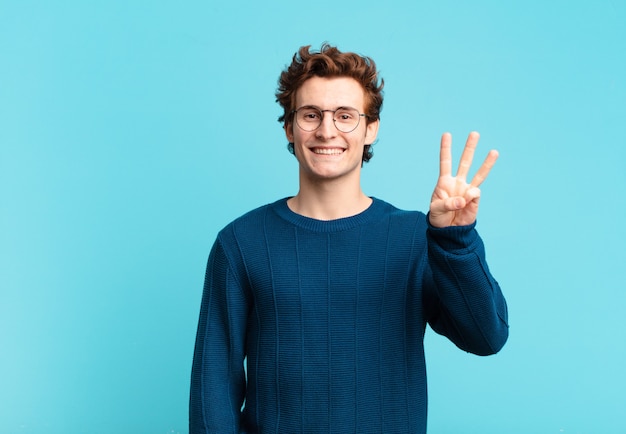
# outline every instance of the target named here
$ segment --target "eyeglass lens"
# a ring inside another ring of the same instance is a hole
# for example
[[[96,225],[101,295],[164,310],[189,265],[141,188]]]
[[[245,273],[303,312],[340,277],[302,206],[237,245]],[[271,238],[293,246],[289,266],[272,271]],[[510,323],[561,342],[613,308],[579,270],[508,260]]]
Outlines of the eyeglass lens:
[[[361,115],[356,109],[348,107],[342,107],[335,110],[322,110],[316,107],[302,107],[296,111],[296,121],[299,127],[306,131],[315,131],[322,123],[324,114],[328,112],[333,116],[333,120],[336,127],[339,131],[347,133],[353,131],[359,124]]]

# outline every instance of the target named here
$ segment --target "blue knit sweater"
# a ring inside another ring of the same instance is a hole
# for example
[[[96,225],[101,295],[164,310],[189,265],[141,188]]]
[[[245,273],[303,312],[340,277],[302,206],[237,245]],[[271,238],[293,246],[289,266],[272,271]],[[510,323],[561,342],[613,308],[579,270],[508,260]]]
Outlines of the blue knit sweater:
[[[190,433],[360,433],[426,433],[427,393],[423,339],[427,323],[462,349],[482,356],[498,352],[508,337],[507,306],[499,287],[487,268],[483,244],[473,225],[440,229],[429,226],[424,213],[403,211],[376,198],[366,211],[352,217],[329,221],[314,220],[291,212],[284,199],[255,210],[229,224],[219,234],[209,256],[192,369],[190,408]]]

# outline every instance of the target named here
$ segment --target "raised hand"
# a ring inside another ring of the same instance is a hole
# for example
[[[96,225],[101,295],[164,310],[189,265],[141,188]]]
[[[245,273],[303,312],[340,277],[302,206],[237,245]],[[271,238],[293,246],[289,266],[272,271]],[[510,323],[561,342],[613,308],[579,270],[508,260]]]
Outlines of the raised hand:
[[[452,176],[452,160],[451,145],[452,139],[450,133],[444,133],[441,140],[440,159],[440,175],[431,200],[429,218],[430,224],[436,227],[460,226],[472,224],[476,219],[481,192],[478,188],[487,177],[499,154],[495,149],[490,151],[470,183],[466,179],[471,166],[476,146],[480,137],[477,132],[472,132],[468,136],[456,176]]]

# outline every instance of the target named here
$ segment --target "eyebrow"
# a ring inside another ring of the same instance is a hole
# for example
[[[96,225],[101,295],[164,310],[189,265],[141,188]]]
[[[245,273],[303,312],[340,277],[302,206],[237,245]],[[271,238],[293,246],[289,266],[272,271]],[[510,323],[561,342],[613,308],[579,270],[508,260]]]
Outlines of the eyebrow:
[[[335,109],[322,109],[321,107],[314,105],[308,104],[306,104],[296,109],[298,110],[306,108],[311,108],[323,111],[329,110],[334,111],[341,109],[353,109],[359,111],[359,110],[354,107],[346,105],[337,106]]]

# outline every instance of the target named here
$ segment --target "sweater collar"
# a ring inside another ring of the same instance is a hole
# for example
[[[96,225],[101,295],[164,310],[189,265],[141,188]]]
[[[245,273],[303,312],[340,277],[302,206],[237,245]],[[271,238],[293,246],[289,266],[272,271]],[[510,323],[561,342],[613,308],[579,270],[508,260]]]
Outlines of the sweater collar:
[[[299,227],[315,232],[337,232],[351,229],[373,221],[379,220],[384,214],[385,202],[372,196],[372,204],[365,210],[353,216],[332,220],[319,220],[303,216],[294,212],[288,207],[287,202],[288,198],[280,199],[270,206],[281,218]]]

